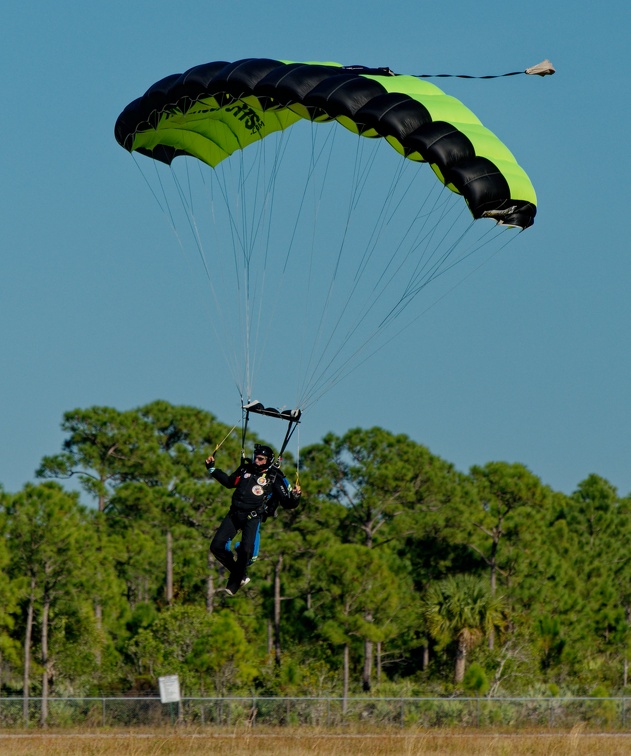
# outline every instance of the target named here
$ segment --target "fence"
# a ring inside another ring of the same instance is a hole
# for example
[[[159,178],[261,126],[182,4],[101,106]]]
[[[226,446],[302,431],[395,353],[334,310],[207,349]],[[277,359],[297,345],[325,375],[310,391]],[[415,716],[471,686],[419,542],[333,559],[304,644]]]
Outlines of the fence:
[[[579,724],[602,731],[631,731],[631,698],[372,698],[365,697],[346,698],[227,697],[223,698],[186,698],[179,704],[161,704],[160,698],[49,698],[47,725],[58,727],[101,727],[166,726],[178,724],[184,726],[238,726],[249,725],[340,727],[351,725],[367,725],[428,728],[452,726],[569,729]],[[30,698],[28,702],[28,722],[24,718],[23,698],[0,698],[0,728],[15,728],[39,724],[43,699]]]

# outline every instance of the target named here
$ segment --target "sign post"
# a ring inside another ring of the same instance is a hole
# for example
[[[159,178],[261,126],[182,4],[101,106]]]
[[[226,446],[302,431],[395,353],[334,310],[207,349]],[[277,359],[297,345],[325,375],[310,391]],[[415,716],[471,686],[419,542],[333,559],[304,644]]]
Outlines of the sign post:
[[[178,713],[181,700],[179,681],[178,675],[170,675],[168,676],[159,677],[159,686],[161,703],[166,704],[166,703],[170,704],[171,722],[173,725],[174,721],[173,704],[178,703]]]

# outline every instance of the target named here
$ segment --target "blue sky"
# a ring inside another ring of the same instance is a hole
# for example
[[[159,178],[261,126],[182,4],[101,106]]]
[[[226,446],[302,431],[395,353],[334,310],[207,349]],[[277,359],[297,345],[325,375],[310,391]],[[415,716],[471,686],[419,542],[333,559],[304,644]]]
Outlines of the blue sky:
[[[552,78],[518,77],[488,81],[442,80],[440,87],[467,103],[510,147],[538,190],[539,212],[534,226],[441,301],[348,380],[337,385],[304,417],[300,445],[318,441],[327,432],[375,425],[408,435],[463,470],[495,459],[523,463],[552,487],[569,493],[591,472],[599,473],[625,494],[631,492],[631,351],[629,347],[631,263],[626,231],[630,161],[627,147],[631,9],[621,0],[601,7],[585,1],[515,7],[498,2],[323,2],[302,6],[294,2],[183,2],[29,3],[10,1],[3,11],[2,104],[0,304],[2,371],[0,379],[0,483],[11,492],[31,480],[42,456],[59,451],[63,438],[59,427],[64,411],[98,404],[127,410],[158,398],[203,407],[231,425],[239,419],[238,399],[209,333],[207,312],[191,292],[190,273],[169,233],[157,222],[154,202],[131,158],[113,140],[113,125],[121,109],[160,77],[206,61],[259,56],[382,66],[409,73],[498,73],[523,69],[549,57],[558,71]]]

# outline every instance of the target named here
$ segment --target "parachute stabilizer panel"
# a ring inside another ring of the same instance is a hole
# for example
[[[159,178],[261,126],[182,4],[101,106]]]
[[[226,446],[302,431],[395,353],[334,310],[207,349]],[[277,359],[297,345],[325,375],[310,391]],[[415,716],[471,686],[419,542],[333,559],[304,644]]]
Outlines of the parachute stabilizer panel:
[[[254,58],[231,62],[219,61],[205,64],[158,81],[143,96],[129,104],[118,118],[114,132],[118,142],[130,152],[136,151],[168,164],[178,155],[191,155],[214,167],[237,150],[242,149],[276,131],[286,129],[302,118],[318,122],[335,120],[360,136],[385,138],[400,154],[410,159],[429,163],[443,184],[464,197],[474,218],[490,217],[503,224],[525,228],[532,225],[536,212],[536,197],[531,182],[506,146],[464,105],[429,82],[410,76],[394,74],[389,70],[325,63],[296,63]]]
[[[289,410],[280,410],[276,408],[264,406],[262,403],[255,400],[243,405],[242,409],[250,413],[258,414],[276,418],[288,421],[292,423],[300,423],[301,411],[299,408]]]

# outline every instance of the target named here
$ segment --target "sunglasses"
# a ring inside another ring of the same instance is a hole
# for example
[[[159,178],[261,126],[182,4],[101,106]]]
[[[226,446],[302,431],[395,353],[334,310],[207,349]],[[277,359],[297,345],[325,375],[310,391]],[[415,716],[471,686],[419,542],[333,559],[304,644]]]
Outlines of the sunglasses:
[[[253,458],[256,460],[267,460],[267,457],[262,455],[257,455]]]

